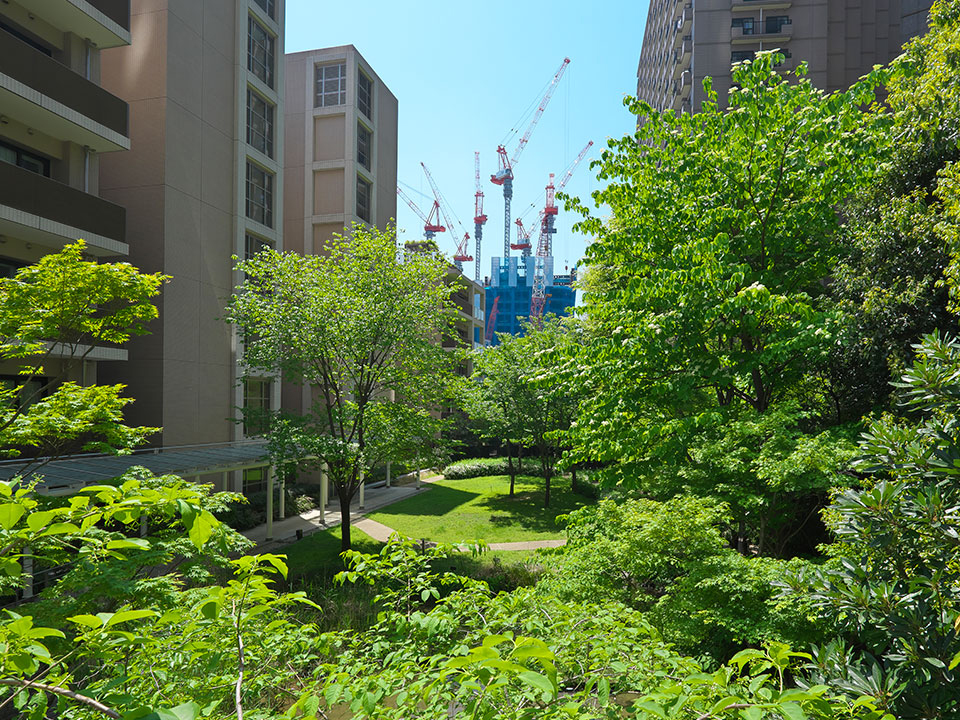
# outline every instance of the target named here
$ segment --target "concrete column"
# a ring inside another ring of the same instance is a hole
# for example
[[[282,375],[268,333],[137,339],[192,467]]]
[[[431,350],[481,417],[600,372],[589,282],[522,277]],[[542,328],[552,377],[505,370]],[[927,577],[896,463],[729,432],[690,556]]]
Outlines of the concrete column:
[[[417,470],[416,479],[416,488],[418,491],[421,487],[421,470],[418,466]]]
[[[361,468],[360,475],[359,500],[359,509],[363,510],[365,506],[365,481],[364,472]]]
[[[385,487],[391,487],[391,463],[387,461],[386,466],[386,480]]]
[[[285,477],[280,482],[279,509],[279,519],[282,520],[285,518]]]
[[[271,465],[268,469],[267,489],[266,510],[266,524],[267,526],[266,537],[267,542],[273,540],[273,499],[274,477],[273,467]]]

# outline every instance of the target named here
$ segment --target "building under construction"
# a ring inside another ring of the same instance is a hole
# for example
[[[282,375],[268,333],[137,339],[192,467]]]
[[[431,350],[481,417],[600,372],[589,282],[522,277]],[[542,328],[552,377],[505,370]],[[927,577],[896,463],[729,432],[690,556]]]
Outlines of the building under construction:
[[[487,318],[487,335],[492,346],[498,344],[497,333],[523,335],[523,323],[530,315],[535,276],[536,256],[513,256],[505,260],[499,257],[493,257],[491,263],[491,275],[485,283]],[[546,285],[544,315],[566,316],[575,302],[575,290],[572,286],[576,272],[554,275],[554,257],[543,258],[543,272]]]

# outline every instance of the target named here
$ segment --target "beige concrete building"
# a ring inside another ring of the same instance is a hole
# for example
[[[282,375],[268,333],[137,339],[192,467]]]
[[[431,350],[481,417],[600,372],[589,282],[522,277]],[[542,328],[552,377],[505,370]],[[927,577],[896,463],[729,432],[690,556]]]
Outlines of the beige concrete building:
[[[97,172],[102,158],[130,148],[127,103],[100,86],[101,50],[130,44],[129,0],[4,0],[0,5],[0,275],[5,276],[82,237],[91,256],[122,261],[129,251],[124,208],[100,197]],[[126,351],[118,348],[93,348],[82,362],[68,362],[69,353],[55,354],[43,367],[50,377],[34,379],[24,390],[34,398],[56,376],[92,385],[102,361],[126,359]],[[0,367],[0,380],[20,385],[17,362]]]
[[[830,91],[846,88],[875,65],[887,63],[899,54],[904,41],[926,30],[926,17],[933,0],[651,0],[638,69],[637,96],[660,110],[672,108],[684,112],[695,111],[703,100],[702,79],[713,77],[713,86],[723,100],[731,85],[730,64],[750,58],[759,50],[780,49],[787,55],[783,68],[787,72],[805,60],[809,65],[809,77],[816,86]]]
[[[159,303],[160,318],[153,323],[152,334],[129,343],[129,362],[113,364],[101,374],[104,381],[126,383],[136,401],[128,419],[135,424],[163,426],[161,444],[166,447],[243,440],[244,427],[231,421],[243,404],[276,406],[280,399],[275,382],[265,381],[239,385],[239,343],[229,326],[220,319],[233,287],[241,281],[231,256],[242,257],[266,245],[282,248],[283,174],[284,0],[133,0],[130,21],[131,44],[102,52],[102,85],[130,105],[130,150],[105,157],[100,164],[100,189],[103,197],[125,207],[130,261],[146,272],[162,271],[172,276]],[[56,4],[76,4],[79,0],[58,0]]]
[[[384,228],[396,218],[398,101],[354,46],[348,45],[286,55],[285,114],[286,146],[284,160],[285,201],[283,229],[287,249],[309,254],[320,252],[332,235],[357,221]]]

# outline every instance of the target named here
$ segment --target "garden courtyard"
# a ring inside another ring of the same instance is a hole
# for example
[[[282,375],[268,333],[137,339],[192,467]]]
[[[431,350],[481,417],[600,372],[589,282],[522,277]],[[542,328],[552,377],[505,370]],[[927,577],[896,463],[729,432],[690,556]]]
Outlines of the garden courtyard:
[[[543,508],[543,478],[527,475],[517,475],[514,496],[509,495],[510,479],[505,474],[462,479],[436,478],[424,484],[421,490],[398,501],[376,509],[354,524],[351,531],[353,550],[376,553],[384,543],[364,532],[365,519],[372,521],[382,537],[382,526],[414,539],[440,543],[483,543],[497,547],[503,543],[555,544],[544,542],[563,540],[563,528],[556,518],[592,502],[590,498],[572,491],[569,478],[555,477],[552,482],[551,507]],[[340,558],[340,527],[320,529],[303,539],[276,550],[287,555],[291,574],[304,577],[337,571],[343,568]],[[527,559],[532,553],[531,547],[519,551],[499,550],[483,553],[490,560],[517,561]]]

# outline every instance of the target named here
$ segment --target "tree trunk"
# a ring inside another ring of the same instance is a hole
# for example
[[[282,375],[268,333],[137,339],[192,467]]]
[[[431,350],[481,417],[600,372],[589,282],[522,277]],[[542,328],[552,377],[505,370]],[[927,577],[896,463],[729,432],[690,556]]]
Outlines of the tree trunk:
[[[552,468],[550,464],[545,463],[543,467],[544,471],[545,487],[545,497],[544,506],[545,508],[549,507],[550,503],[551,490]]]
[[[577,475],[576,464],[571,467],[571,488],[572,492],[577,493]]]
[[[509,493],[510,497],[514,497],[515,485],[515,480],[516,474],[513,463],[512,450],[512,443],[508,442],[507,446],[508,464],[508,470],[510,478],[510,488]]]
[[[341,518],[341,553],[351,549],[350,501],[351,499],[345,489],[338,488],[338,495],[340,500]]]

